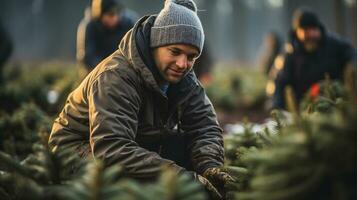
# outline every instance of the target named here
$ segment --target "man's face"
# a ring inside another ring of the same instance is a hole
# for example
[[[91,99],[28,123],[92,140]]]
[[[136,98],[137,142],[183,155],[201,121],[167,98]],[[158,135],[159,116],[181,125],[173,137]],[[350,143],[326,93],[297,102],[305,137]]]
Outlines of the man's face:
[[[300,26],[298,29],[297,27],[296,33],[298,40],[303,44],[305,49],[307,52],[311,52],[315,51],[318,47],[318,44],[321,38],[321,32],[319,28],[317,27],[307,27],[301,28]]]
[[[172,83],[176,83],[180,81],[192,68],[196,59],[199,54],[198,50],[194,47],[189,45],[181,44],[174,44],[156,48],[153,51],[153,55],[156,65],[158,68],[160,73],[167,82]]]
[[[120,17],[118,13],[116,12],[110,11],[112,12],[103,13],[103,15],[101,17],[101,21],[104,26],[110,29],[115,27],[118,23],[120,19]]]

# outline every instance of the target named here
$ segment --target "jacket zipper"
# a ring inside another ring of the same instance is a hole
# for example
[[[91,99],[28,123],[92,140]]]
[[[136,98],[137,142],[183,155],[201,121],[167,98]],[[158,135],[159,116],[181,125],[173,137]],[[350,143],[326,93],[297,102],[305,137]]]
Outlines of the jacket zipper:
[[[181,104],[189,98],[197,87],[199,86],[197,85],[195,85],[191,90],[183,99],[179,101],[175,107],[177,107],[178,117],[178,124],[177,128],[178,130],[178,134],[180,134],[181,123],[180,119],[181,121],[182,113],[182,108]],[[167,128],[168,124],[168,123],[172,117],[175,112],[176,109],[172,109],[174,110],[168,115],[170,117],[168,117],[165,125],[166,125]]]
[[[179,101],[175,107],[177,107],[178,115],[178,122],[177,129],[178,134],[181,134],[181,130],[180,132],[181,126],[181,121],[180,121],[182,114],[182,109],[181,104],[185,101],[191,96],[194,91],[198,86],[196,84],[191,90],[183,99]],[[172,109],[174,110],[169,114],[166,122],[165,125],[166,129],[168,127],[168,123],[172,117],[175,112],[176,109]],[[161,155],[162,151],[162,144],[160,144],[158,154]]]

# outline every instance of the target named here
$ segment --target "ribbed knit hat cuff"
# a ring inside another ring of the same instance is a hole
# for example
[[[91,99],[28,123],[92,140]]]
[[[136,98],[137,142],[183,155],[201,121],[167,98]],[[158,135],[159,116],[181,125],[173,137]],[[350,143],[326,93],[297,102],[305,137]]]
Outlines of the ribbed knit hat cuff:
[[[151,27],[150,45],[152,48],[169,45],[174,44],[186,44],[191,45],[197,48],[201,54],[201,52],[203,47],[204,36],[201,30],[193,26],[188,25],[184,24],[175,24],[177,25],[172,25],[160,27]]]

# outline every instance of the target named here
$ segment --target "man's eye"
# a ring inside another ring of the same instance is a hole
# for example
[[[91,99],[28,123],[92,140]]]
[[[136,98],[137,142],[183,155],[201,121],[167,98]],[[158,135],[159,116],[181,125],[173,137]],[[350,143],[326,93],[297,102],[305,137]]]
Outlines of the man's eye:
[[[177,56],[181,53],[180,52],[175,50],[170,50],[172,55]]]

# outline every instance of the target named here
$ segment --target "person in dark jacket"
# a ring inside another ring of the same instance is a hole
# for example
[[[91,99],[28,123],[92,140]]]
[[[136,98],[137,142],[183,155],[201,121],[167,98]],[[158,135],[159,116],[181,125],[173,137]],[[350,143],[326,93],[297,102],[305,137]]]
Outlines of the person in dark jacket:
[[[151,180],[156,178],[163,164],[168,165],[178,173],[186,173],[190,174],[204,185],[212,196],[220,196],[214,186],[221,187],[226,183],[233,180],[228,174],[220,170],[224,160],[224,152],[222,134],[214,109],[204,90],[192,70],[193,64],[202,51],[204,40],[204,34],[195,3],[191,0],[167,0],[164,7],[158,15],[146,16],[140,19],[121,41],[118,49],[98,65],[68,97],[66,104],[53,125],[49,141],[51,147],[73,148],[83,157],[93,157],[102,160],[106,166],[115,165],[120,165],[124,167],[124,173],[129,176],[141,180]]]
[[[115,51],[119,43],[128,30],[132,28],[135,22],[134,17],[128,14],[128,9],[124,8],[123,4],[115,0],[91,0],[91,6],[86,9],[84,18],[83,18],[78,27],[77,34],[77,60],[82,63],[89,73],[97,64]]]
[[[286,52],[283,63],[278,72],[275,79],[275,91],[273,97],[273,108],[285,108],[285,89],[287,85],[291,86],[293,92],[297,103],[299,103],[305,93],[313,84],[325,79],[326,74],[332,79],[343,80],[343,73],[347,66],[356,60],[356,53],[354,48],[350,44],[325,30],[325,28],[315,13],[307,9],[299,9],[294,13],[293,22],[293,29],[290,33],[290,42],[286,47]]]

